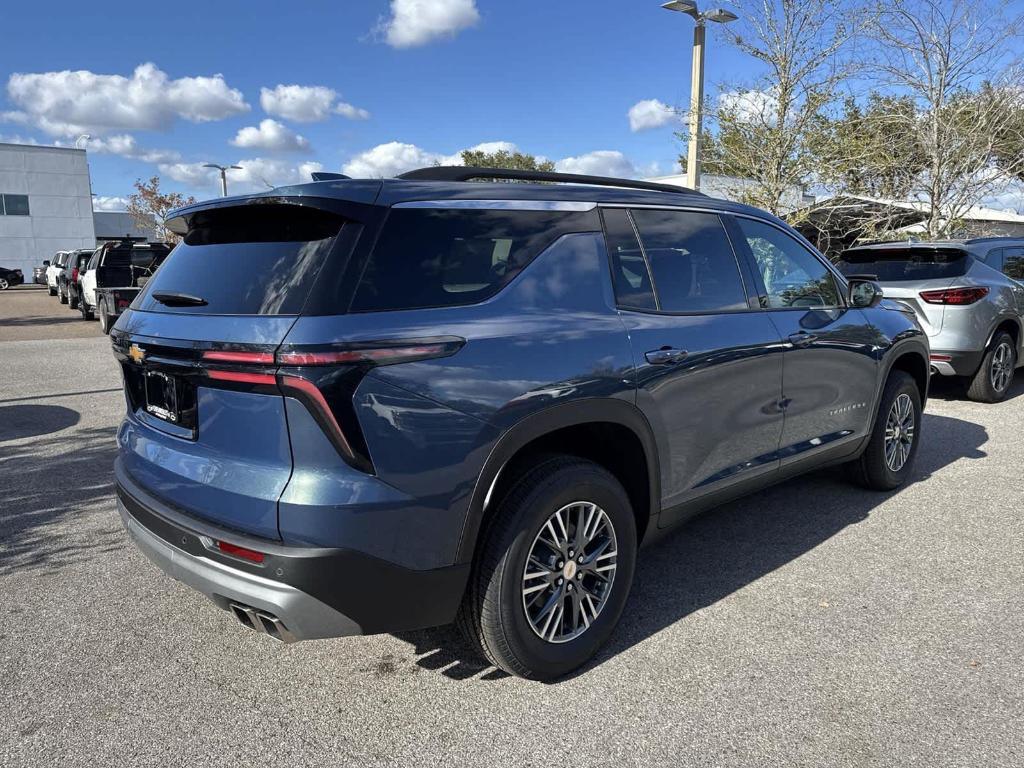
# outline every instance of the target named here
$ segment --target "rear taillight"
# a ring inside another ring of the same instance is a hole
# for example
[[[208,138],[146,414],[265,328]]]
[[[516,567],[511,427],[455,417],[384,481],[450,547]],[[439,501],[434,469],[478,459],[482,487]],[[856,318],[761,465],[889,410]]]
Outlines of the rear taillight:
[[[216,349],[203,351],[201,357],[209,380],[244,386],[276,386],[282,394],[299,400],[310,413],[341,456],[351,465],[365,472],[374,472],[363,437],[350,402],[363,371],[373,367],[445,357],[455,354],[465,343],[465,339],[454,337],[429,338],[316,346],[291,346],[283,348],[276,353],[252,349]],[[330,366],[345,366],[351,371],[338,378]]]
[[[985,287],[971,287],[969,288],[955,288],[920,292],[920,296],[926,303],[948,305],[970,305],[982,299],[989,293],[989,289]]]
[[[461,338],[412,344],[378,344],[362,346],[352,345],[337,349],[315,350],[304,350],[292,348],[278,352],[276,357],[278,364],[293,366],[313,366],[347,364],[387,365],[449,356],[458,350],[464,342]]]
[[[78,278],[78,268],[73,268],[71,278],[72,282],[76,282]]]

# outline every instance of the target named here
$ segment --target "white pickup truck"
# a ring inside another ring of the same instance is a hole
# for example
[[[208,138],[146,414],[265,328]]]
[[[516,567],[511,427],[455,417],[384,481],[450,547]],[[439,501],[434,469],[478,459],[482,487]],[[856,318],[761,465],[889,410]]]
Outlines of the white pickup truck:
[[[84,319],[89,319],[98,316],[103,332],[107,334],[119,315],[127,307],[170,252],[171,247],[163,243],[142,243],[127,240],[105,243],[94,252],[81,279],[81,299],[78,305]]]

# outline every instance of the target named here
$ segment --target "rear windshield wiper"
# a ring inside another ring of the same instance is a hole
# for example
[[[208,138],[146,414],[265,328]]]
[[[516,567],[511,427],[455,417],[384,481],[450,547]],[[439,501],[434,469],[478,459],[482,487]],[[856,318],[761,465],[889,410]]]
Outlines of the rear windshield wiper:
[[[173,292],[153,292],[152,298],[168,306],[206,306],[208,302],[204,299],[188,294]]]

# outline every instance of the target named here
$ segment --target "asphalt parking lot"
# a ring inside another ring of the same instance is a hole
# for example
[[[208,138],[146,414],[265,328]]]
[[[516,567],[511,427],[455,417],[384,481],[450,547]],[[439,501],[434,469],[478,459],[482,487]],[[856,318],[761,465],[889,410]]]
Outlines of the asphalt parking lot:
[[[240,628],[228,614],[162,574],[127,543],[112,500],[113,433],[125,406],[106,337],[40,290],[0,293],[0,675],[4,699],[0,730],[0,765],[426,765],[1019,766],[1024,764],[1024,476],[1024,375],[1003,404],[979,406],[942,390],[929,402],[913,484],[892,495],[851,488],[835,470],[792,481],[706,515],[642,555],[632,596],[621,625],[598,660],[567,681],[547,686],[504,676],[472,657],[453,629],[282,646]]]

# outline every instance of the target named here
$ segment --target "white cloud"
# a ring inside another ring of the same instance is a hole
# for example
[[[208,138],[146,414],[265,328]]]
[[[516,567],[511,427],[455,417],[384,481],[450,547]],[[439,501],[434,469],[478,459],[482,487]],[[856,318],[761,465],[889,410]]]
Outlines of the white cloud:
[[[196,123],[223,119],[250,110],[241,92],[228,86],[222,75],[187,77],[172,80],[153,63],[145,63],[137,67],[131,76],[97,74],[87,70],[21,74],[11,74],[6,88],[10,99],[18,108],[21,121],[33,125],[54,136],[72,136],[84,133],[102,134],[113,130],[167,130],[178,117]]]
[[[339,100],[339,93],[325,86],[309,86],[280,84],[271,89],[261,87],[260,104],[264,111],[270,114],[297,122],[316,122],[325,120],[332,114],[338,114],[353,120],[364,120],[370,118],[370,112]]]
[[[365,120],[369,119],[371,115],[366,109],[360,108],[346,102],[339,101],[335,106],[333,112],[351,120]]]
[[[412,169],[432,165],[436,162],[440,163],[441,155],[429,152],[411,144],[394,141],[379,145],[358,155],[343,166],[343,173],[354,178],[388,178]]]
[[[372,148],[357,155],[342,167],[342,172],[354,178],[389,178],[413,169],[438,165],[462,165],[461,151],[449,155],[428,151],[414,144],[392,141]],[[565,158],[556,162],[556,169],[560,172],[633,178],[639,174],[637,168],[619,151],[606,150],[592,152],[581,156]],[[517,144],[505,141],[495,141],[478,144],[467,149],[491,153],[503,150],[510,152],[518,151]],[[538,155],[538,160],[546,159]]]
[[[628,116],[631,131],[636,132],[660,127],[677,119],[677,111],[671,107],[656,99],[640,100],[629,109]]]
[[[361,153],[345,164],[342,170],[345,174],[355,178],[389,178],[413,169],[435,165],[462,165],[461,151],[448,155],[428,151],[412,144],[394,141],[379,145]],[[481,143],[466,149],[491,153],[503,150],[509,152],[519,151],[517,145],[506,141],[494,141]]]
[[[281,123],[270,118],[261,121],[259,126],[247,126],[239,130],[235,137],[230,143],[236,147],[278,152],[308,151],[310,147],[308,140],[297,134]]]
[[[241,166],[241,170],[228,170],[227,175],[229,193],[234,194],[263,190],[274,187],[311,182],[311,173],[323,170],[321,163],[311,161],[294,164],[277,159],[256,157],[251,159],[240,160],[233,164]],[[161,173],[178,182],[195,189],[219,189],[219,173],[214,169],[204,168],[202,163],[172,163],[159,165],[159,169]]]
[[[128,134],[117,134],[107,137],[91,137],[83,141],[55,141],[56,146],[71,146],[85,149],[96,154],[109,154],[154,163],[173,163],[180,159],[180,153],[174,150],[162,149],[149,149],[138,146],[136,139]]]
[[[719,99],[719,110],[730,115],[734,115],[739,122],[747,123],[774,124],[778,106],[778,98],[775,89],[759,90],[745,90],[727,91],[720,94]]]
[[[568,157],[556,162],[556,168],[557,172],[592,175],[631,178],[637,175],[637,170],[633,165],[621,152],[612,150],[599,150],[575,157]]]
[[[479,23],[480,15],[474,0],[391,0],[391,16],[382,20],[379,29],[388,45],[398,49],[423,45],[436,39],[453,37],[460,31]]]
[[[127,198],[119,196],[93,196],[93,211],[125,211],[128,204]]]

